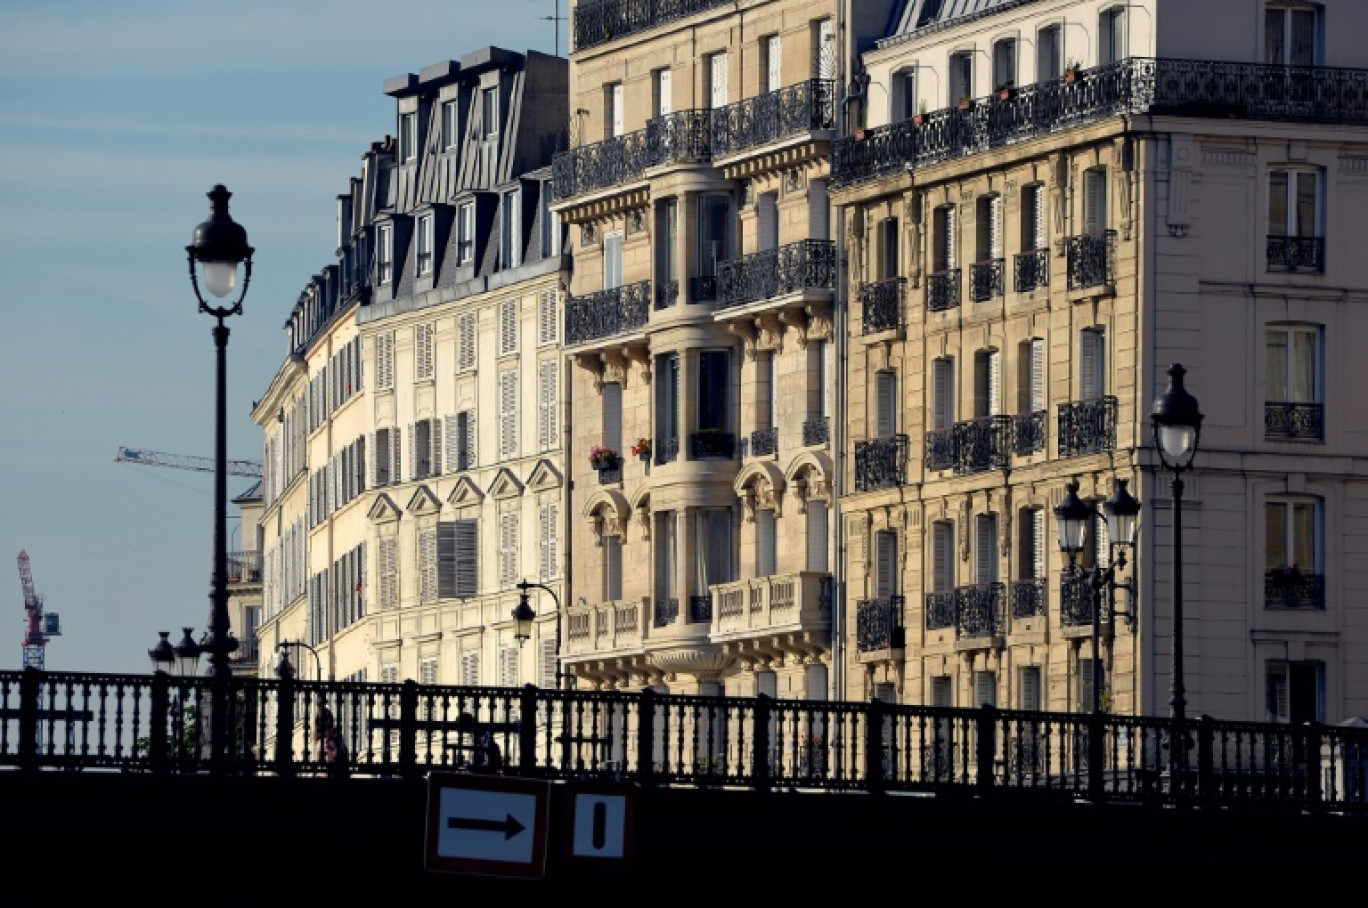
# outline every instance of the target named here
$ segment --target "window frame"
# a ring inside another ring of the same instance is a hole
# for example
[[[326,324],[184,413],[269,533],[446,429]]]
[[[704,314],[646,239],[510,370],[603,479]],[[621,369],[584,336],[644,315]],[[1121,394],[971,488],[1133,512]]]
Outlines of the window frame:
[[[481,136],[486,140],[491,140],[497,138],[499,131],[499,109],[498,86],[489,86],[481,89],[480,101],[481,105]]]
[[[394,229],[392,224],[384,223],[377,226],[376,257],[376,264],[377,284],[388,284],[392,282],[394,277],[393,254]]]
[[[475,205],[473,201],[464,201],[459,204],[457,210],[457,256],[458,264],[464,265],[473,262],[474,258],[475,234]]]
[[[417,276],[427,276],[433,273],[435,262],[435,254],[434,215],[429,212],[418,216],[416,227],[416,241],[415,262]]]

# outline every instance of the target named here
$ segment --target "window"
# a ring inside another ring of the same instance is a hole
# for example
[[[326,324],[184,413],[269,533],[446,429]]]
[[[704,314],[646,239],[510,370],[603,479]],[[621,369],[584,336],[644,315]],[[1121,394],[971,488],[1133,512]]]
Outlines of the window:
[[[917,94],[915,70],[905,70],[892,75],[892,88],[890,102],[890,122],[900,122],[912,119],[917,114]]]
[[[728,400],[730,388],[730,355],[728,350],[701,350],[699,354],[699,371],[697,401],[697,429],[702,430],[719,430],[726,431],[729,425]]]
[[[1325,664],[1319,661],[1269,661],[1266,666],[1267,721],[1292,724],[1325,723]]]
[[[499,373],[499,425],[500,429],[499,456],[502,460],[517,456],[517,370],[506,370]]]
[[[542,346],[555,343],[558,337],[558,295],[556,290],[544,290],[539,293],[538,300],[538,345]]]
[[[399,466],[400,448],[399,430],[395,428],[383,428],[376,431],[374,438],[376,473],[376,486],[382,486],[400,482],[401,478]]]
[[[1021,509],[1018,524],[1018,554],[1017,565],[1018,579],[1027,580],[1044,578],[1046,574],[1047,543],[1045,535],[1046,525],[1046,517],[1044,509],[1039,506]]]
[[[620,600],[622,596],[622,557],[621,538],[616,535],[605,535],[602,540],[603,556],[603,585],[602,592],[603,600],[607,602],[614,602]]]
[[[538,363],[539,395],[539,428],[538,437],[539,451],[544,452],[554,450],[559,444],[558,362],[553,359]]]
[[[421,381],[434,379],[434,325],[430,323],[423,323],[415,326],[415,339],[414,374],[415,380]]]
[[[898,403],[897,384],[897,373],[892,370],[881,370],[875,373],[875,427],[877,437],[890,437],[897,433],[899,422],[897,418]]]
[[[1022,251],[1045,250],[1048,245],[1046,225],[1047,199],[1044,184],[1036,183],[1023,187],[1021,213],[1021,223]]]
[[[949,60],[949,84],[950,96],[948,100],[949,106],[954,106],[964,100],[968,100],[973,98],[974,85],[973,80],[973,51],[966,51],[952,54]]]
[[[502,301],[499,305],[499,318],[500,322],[499,339],[499,350],[501,356],[517,352],[518,346],[518,313],[519,300],[515,298]]]
[[[603,289],[607,290],[621,287],[623,280],[623,233],[619,231],[604,234],[603,251]]]
[[[475,338],[476,330],[476,313],[472,312],[460,313],[457,319],[457,372],[464,372],[474,369],[476,362]]]
[[[385,536],[380,539],[378,549],[379,564],[378,569],[380,607],[383,611],[399,608],[399,588],[397,546],[397,538],[393,536]]]
[[[998,532],[998,519],[996,514],[982,514],[975,517],[975,584],[982,585],[996,583],[998,579],[997,538]]]
[[[1087,235],[1100,235],[1105,231],[1108,222],[1107,199],[1107,172],[1105,168],[1090,168],[1083,173],[1083,198],[1084,204],[1083,221],[1083,232]]]
[[[447,464],[448,472],[467,470],[475,466],[475,411],[465,409],[446,419],[446,430]]]
[[[780,36],[772,35],[762,39],[761,47],[763,81],[760,92],[767,93],[777,91],[782,87],[782,67],[781,50],[782,46]]]
[[[518,515],[514,513],[502,513],[500,517],[500,535],[499,539],[500,567],[499,580],[501,589],[509,589],[518,581]]]
[[[937,206],[933,212],[933,235],[932,268],[933,273],[942,273],[954,270],[957,266],[957,211],[953,204]]]
[[[1106,336],[1103,328],[1084,328],[1080,333],[1080,400],[1088,400],[1101,397],[1106,394],[1106,355]]]
[[[477,592],[478,522],[472,518],[439,523],[436,528],[437,545],[438,594],[441,599],[458,598],[472,598]]]
[[[876,599],[887,599],[898,594],[899,589],[898,546],[897,531],[881,530],[874,533],[874,593]]]
[[[1019,689],[1018,694],[1018,708],[1027,711],[1038,711],[1042,709],[1042,701],[1041,668],[1037,666],[1021,666],[1018,670]]]
[[[1001,413],[1001,353],[995,349],[988,349],[975,352],[974,418],[995,416]]]
[[[718,273],[719,265],[731,256],[731,200],[729,195],[712,193],[700,195],[698,203],[699,220],[698,239],[699,244],[698,255],[699,275],[705,277],[715,277]]]
[[[932,384],[933,406],[933,428],[937,430],[951,429],[955,420],[955,391],[954,358],[943,357],[933,361]]]
[[[465,686],[477,686],[480,682],[480,664],[479,653],[475,651],[466,651],[461,654],[461,684]]]
[[[758,578],[776,574],[777,550],[777,537],[775,513],[771,509],[756,510],[755,519],[756,543],[756,567],[755,574]]]
[[[1061,28],[1057,24],[1040,29],[1037,33],[1036,81],[1041,83],[1058,78],[1063,72]]]
[[[475,207],[473,202],[464,202],[458,207],[457,230],[457,258],[459,264],[467,264],[473,261],[474,253],[475,229]]]
[[[481,90],[481,120],[482,134],[487,140],[496,137],[499,131],[499,108],[497,87],[492,87]]]
[[[1032,338],[1021,343],[1018,349],[1018,385],[1017,413],[1024,414],[1040,412],[1046,410],[1046,398],[1044,376],[1044,340],[1040,338]]]
[[[700,508],[695,513],[696,595],[706,595],[710,586],[732,582],[734,578],[733,511],[725,508]]]
[[[659,230],[656,247],[656,277],[658,281],[675,282],[679,279],[676,246],[678,239],[678,201],[672,197],[662,200],[658,209]]]
[[[561,228],[558,214],[551,210],[553,190],[551,181],[542,181],[539,196],[540,213],[539,217],[540,233],[540,250],[543,258],[551,258],[561,254]]]
[[[434,465],[437,449],[435,443],[439,437],[432,420],[420,420],[414,424],[411,434],[412,455],[413,459],[412,478],[419,479],[434,475]]]
[[[653,79],[653,110],[655,116],[662,117],[672,113],[672,70],[668,68],[663,68],[655,71]]]
[[[520,191],[513,190],[504,193],[502,199],[500,267],[506,269],[516,267],[521,264],[522,242],[520,208]]]
[[[812,53],[815,78],[822,80],[836,80],[836,52],[833,21],[828,17],[815,22],[812,30],[814,47]]]
[[[438,683],[439,675],[437,658],[433,657],[423,657],[419,663],[419,683],[425,685],[434,685]]]
[[[1323,181],[1321,171],[1311,168],[1284,168],[1271,170],[1269,176],[1268,227],[1268,248],[1267,263],[1269,271],[1323,270],[1323,242],[1322,237],[1323,211]]]
[[[557,577],[559,573],[558,529],[559,511],[558,505],[551,503],[540,506],[540,515],[539,578],[544,581]]]
[[[601,397],[602,409],[601,418],[600,445],[622,454],[622,418],[623,414],[622,393],[622,384],[618,382],[605,382],[602,386]]]
[[[1003,208],[1001,195],[994,194],[979,198],[977,202],[978,215],[977,219],[977,261],[982,262],[1001,260],[1003,256]]]
[[[1105,666],[1099,666],[1091,658],[1079,657],[1077,671],[1077,703],[1079,712],[1091,712],[1094,707],[1094,699],[1100,686],[1105,695]]]
[[[376,375],[377,390],[385,390],[392,389],[394,385],[394,338],[392,333],[376,334],[375,341]]]
[[[1316,327],[1272,326],[1265,330],[1266,357],[1265,372],[1265,431],[1269,438],[1320,440],[1323,436],[1323,422],[1320,359],[1321,329]]]
[[[553,689],[559,687],[558,661],[557,652],[558,642],[555,637],[539,639],[539,679],[538,683],[540,687]]]
[[[499,648],[499,671],[500,685],[506,687],[516,687],[519,683],[519,650],[516,646],[504,645]]]
[[[877,237],[878,270],[879,280],[888,280],[899,277],[900,272],[899,255],[900,241],[900,226],[898,217],[883,218],[879,223]]]
[[[393,229],[391,225],[379,225],[378,231],[376,253],[376,266],[377,282],[381,284],[389,283],[392,278],[393,244]]]
[[[667,603],[674,601],[677,606],[678,563],[677,538],[678,532],[676,514],[672,509],[655,513],[656,528],[652,536],[655,546],[655,587],[659,599]],[[660,620],[660,613],[657,611],[657,624]]]
[[[1103,11],[1100,15],[1098,28],[1099,36],[1099,65],[1107,65],[1121,61],[1128,55],[1125,7],[1115,7]]]
[[[1280,497],[1268,499],[1265,503],[1265,566],[1267,571],[1283,570],[1295,567],[1303,575],[1320,575],[1321,534],[1319,500],[1312,498]]]
[[[432,272],[434,265],[434,217],[430,214],[426,214],[419,217],[417,224],[417,238],[416,267],[418,275],[427,275]]]
[[[708,58],[709,89],[708,94],[711,109],[718,109],[726,106],[728,102],[728,56],[726,52],[712,53]]]
[[[417,159],[418,132],[417,127],[417,115],[413,113],[400,114],[399,123],[399,142],[400,160],[406,162]]]
[[[767,251],[776,248],[778,244],[778,191],[759,194],[756,200],[757,251]]]
[[[1320,36],[1319,7],[1299,4],[1271,5],[1265,10],[1264,25],[1265,30],[1264,43],[1265,47],[1264,62],[1271,65],[1294,66],[1313,66],[1318,64]]]
[[[807,548],[806,569],[815,572],[828,572],[828,544],[827,507],[825,502],[818,500],[808,500],[806,508],[806,536]]]
[[[437,580],[437,531],[435,527],[420,529],[418,535],[419,575],[419,603],[425,605],[435,603],[438,595]]]
[[[457,146],[459,142],[459,102],[455,100],[448,100],[441,104],[442,142],[443,148],[449,149]]]
[[[624,95],[624,87],[621,82],[604,85],[605,99],[605,139],[619,137],[624,134],[624,117],[623,113]]]
[[[654,430],[658,440],[659,447],[655,454],[658,463],[664,463],[670,456],[672,447],[677,447],[680,419],[680,373],[678,352],[657,356],[655,374],[656,408]]]
[[[976,671],[972,674],[974,693],[974,703],[975,707],[996,706],[997,700],[997,684],[996,673],[989,671]]]
[[[955,581],[954,527],[951,521],[937,521],[932,524],[932,591],[943,592],[954,589]]]
[[[1015,87],[1017,74],[1017,41],[1013,39],[1004,39],[996,42],[993,46],[993,86],[995,91],[1005,88]]]

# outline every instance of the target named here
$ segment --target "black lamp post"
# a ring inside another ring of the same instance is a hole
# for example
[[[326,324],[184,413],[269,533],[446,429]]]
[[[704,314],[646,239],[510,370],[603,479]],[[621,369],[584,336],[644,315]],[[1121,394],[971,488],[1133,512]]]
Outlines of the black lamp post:
[[[530,638],[536,613],[530,606],[528,591],[533,588],[541,589],[551,595],[555,608],[556,620],[555,643],[555,687],[559,690],[562,686],[561,653],[561,612],[558,596],[550,587],[542,584],[523,580],[515,585],[521,591],[519,601],[512,613],[515,623],[515,638],[519,641],[520,645]]]
[[[321,659],[315,647],[301,640],[292,640],[284,639],[278,643],[279,659],[275,671],[278,677],[294,677],[295,669],[289,658],[288,652],[289,648],[296,647],[306,649],[313,654],[316,666],[316,677],[319,681],[324,680],[321,665]],[[333,681],[331,671],[328,680]]]
[[[207,194],[211,202],[211,217],[194,228],[192,243],[186,247],[191,282],[201,311],[217,319],[212,331],[216,348],[215,487],[210,625],[201,645],[209,654],[213,689],[211,723],[211,771],[222,771],[227,754],[229,657],[238,644],[230,634],[228,607],[226,536],[226,349],[229,332],[224,319],[240,313],[250,280],[253,251],[244,228],[233,221],[227,210],[231,193],[220,183]],[[196,263],[200,265],[204,287],[216,298],[229,297],[237,287],[239,264],[244,272],[240,291],[232,306],[212,306],[202,297]]]
[[[197,673],[199,661],[202,650],[192,637],[192,628],[184,627],[182,639],[173,646],[169,640],[170,632],[159,632],[160,639],[156,645],[147,651],[154,671],[169,674],[175,669],[175,674],[181,677],[192,677]]]
[[[1191,467],[1199,442],[1202,417],[1196,400],[1184,387],[1185,368],[1175,362],[1168,368],[1169,384],[1167,390],[1155,400],[1152,412],[1152,426],[1155,445],[1163,466],[1172,473],[1173,517],[1173,629],[1170,716],[1174,724],[1170,753],[1171,770],[1183,770],[1186,765],[1186,746],[1175,746],[1178,740],[1185,740],[1186,705],[1183,672],[1183,649],[1182,496],[1184,485],[1180,475]]]

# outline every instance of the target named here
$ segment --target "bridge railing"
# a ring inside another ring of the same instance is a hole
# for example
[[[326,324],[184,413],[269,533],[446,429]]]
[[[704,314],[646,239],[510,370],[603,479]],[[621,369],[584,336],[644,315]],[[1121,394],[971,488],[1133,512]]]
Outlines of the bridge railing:
[[[788,789],[1049,796],[1097,801],[1186,801],[1213,805],[1368,812],[1368,728],[1223,721],[1204,716],[1177,726],[1168,718],[975,708],[662,694],[651,691],[590,691],[511,687],[481,687],[233,678],[218,688],[210,678],[51,672],[0,672],[0,769],[297,776],[329,774],[311,735],[312,720],[324,708],[332,714],[345,747],[348,775],[413,778],[435,770],[484,772],[553,779],[611,779],[649,785],[719,786],[757,790]],[[224,709],[226,747],[211,754],[209,730],[215,709]]]

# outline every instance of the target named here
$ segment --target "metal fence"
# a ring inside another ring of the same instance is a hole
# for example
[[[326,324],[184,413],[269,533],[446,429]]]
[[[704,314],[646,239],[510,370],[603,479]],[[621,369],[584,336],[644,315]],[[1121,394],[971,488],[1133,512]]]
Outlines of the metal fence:
[[[836,702],[550,689],[443,686],[234,678],[216,692],[212,679],[26,671],[0,673],[0,766],[25,770],[106,771],[171,774],[324,775],[329,768],[310,744],[309,719],[325,706],[336,718],[351,776],[414,778],[435,770],[465,770],[552,779],[610,779],[647,785],[728,786],[752,790],[811,789],[879,793],[904,792],[1058,796],[1096,801],[1187,801],[1222,806],[1368,812],[1368,728],[1232,722],[1203,717],[1176,726],[1167,718],[896,705],[880,702]],[[208,714],[219,702],[227,709],[227,745],[216,764],[207,739]]]

